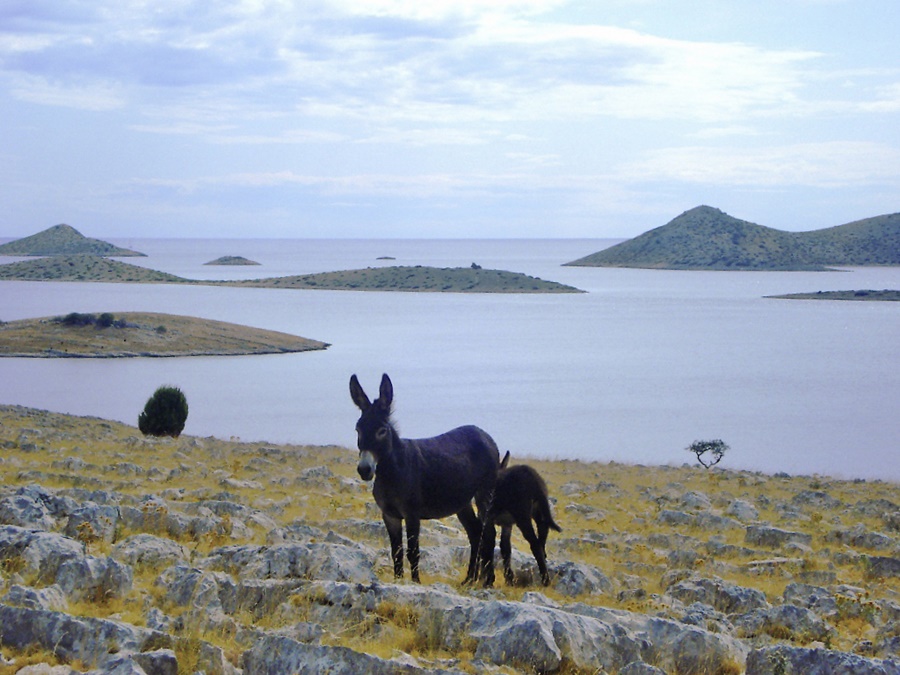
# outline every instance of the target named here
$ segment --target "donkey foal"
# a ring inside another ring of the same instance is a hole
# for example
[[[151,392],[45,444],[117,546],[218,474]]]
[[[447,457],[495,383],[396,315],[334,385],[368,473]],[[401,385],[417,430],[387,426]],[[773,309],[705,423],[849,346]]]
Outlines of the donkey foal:
[[[507,467],[510,455],[508,451],[502,461],[489,518],[490,528],[493,522],[501,526],[501,537],[500,546],[504,569],[504,577],[508,585],[514,585],[514,576],[510,566],[511,550],[511,532],[514,524],[518,527],[529,544],[538,566],[543,585],[548,586],[550,579],[546,564],[545,546],[549,530],[562,531],[553,519],[550,509],[547,486],[542,478],[534,468],[526,465],[518,465]],[[536,535],[532,525],[532,519],[536,522],[538,531]]]

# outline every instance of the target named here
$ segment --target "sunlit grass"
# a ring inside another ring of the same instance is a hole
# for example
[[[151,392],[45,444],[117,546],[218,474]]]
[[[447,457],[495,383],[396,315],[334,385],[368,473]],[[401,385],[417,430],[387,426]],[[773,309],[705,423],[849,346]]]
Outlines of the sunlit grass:
[[[546,547],[550,566],[569,560],[597,568],[613,581],[613,591],[569,597],[550,586],[506,587],[499,569],[492,599],[519,601],[534,591],[561,605],[577,602],[666,616],[667,608],[656,596],[664,593],[672,548],[683,548],[697,553],[685,571],[762,591],[771,604],[780,604],[787,585],[812,573],[832,580],[814,585],[833,586],[844,584],[868,590],[868,603],[900,596],[900,579],[869,580],[854,554],[879,553],[829,540],[835,530],[861,525],[867,532],[885,532],[882,518],[847,507],[862,501],[884,499],[897,503],[900,496],[896,483],[847,481],[815,476],[776,477],[746,471],[708,470],[692,465],[646,467],[616,463],[528,460],[548,482],[554,517],[564,532],[551,534]],[[261,511],[279,526],[306,525],[352,538],[376,549],[376,574],[382,583],[394,583],[387,541],[370,488],[356,477],[354,451],[336,447],[284,446],[210,438],[146,439],[130,425],[29,411],[24,414],[0,413],[0,479],[7,488],[29,485],[114,490],[145,508],[142,531],[166,537],[165,509],[196,501],[226,499]],[[389,657],[400,651],[425,659],[462,658],[464,670],[467,656],[445,654],[419,622],[417,608],[385,605],[361,622],[324,635],[323,641]],[[710,498],[712,512],[722,515],[736,498],[757,508],[760,522],[811,535],[809,548],[763,551],[746,543],[744,527],[724,528],[666,524],[658,519],[663,510],[698,512],[680,502],[691,491]],[[167,605],[164,591],[153,584],[160,570],[137,567],[133,592],[123,599],[78,603],[69,609],[76,615],[119,619],[141,626],[146,604],[173,616],[183,616],[187,610]],[[252,524],[246,536],[237,536],[230,517],[222,517],[214,531],[178,539],[196,560],[222,546],[236,544],[266,545],[269,531]],[[872,636],[874,620],[863,605],[834,619],[834,648],[849,649]],[[316,599],[297,595],[288,615],[255,616],[239,611],[234,622],[276,628],[311,618]],[[115,544],[137,531],[120,528],[113,543],[96,537],[85,528],[77,537],[90,555],[109,556]],[[481,591],[460,585],[465,566],[442,574],[421,570],[424,584],[443,583],[464,595]],[[236,650],[231,634],[211,635],[188,629],[182,649],[191,652],[191,639],[215,640],[233,654]],[[794,499],[803,492],[825,493],[843,504],[835,507],[812,505]],[[751,573],[747,564],[767,558],[788,558],[767,574]],[[21,572],[22,560],[11,556],[0,562],[5,577]],[[369,535],[347,534],[346,523],[355,521],[375,524]],[[517,529],[513,531],[513,545],[523,558],[531,560],[529,547]],[[443,521],[457,532],[462,546],[466,539],[454,517]],[[426,549],[433,540],[429,524],[423,529],[422,546]],[[166,499],[167,508],[145,499],[155,495]],[[717,553],[707,545],[713,541],[726,552]],[[40,579],[25,578],[24,582],[40,585]],[[407,561],[403,584],[410,581]],[[643,594],[618,592],[642,588]],[[513,464],[527,460],[513,456]]]

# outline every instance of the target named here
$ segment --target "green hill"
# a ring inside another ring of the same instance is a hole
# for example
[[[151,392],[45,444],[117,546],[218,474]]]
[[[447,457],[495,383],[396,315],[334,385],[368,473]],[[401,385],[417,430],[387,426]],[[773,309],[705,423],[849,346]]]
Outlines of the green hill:
[[[785,232],[738,219],[710,206],[699,206],[684,213],[663,226],[649,231],[638,237],[566,264],[572,266],[596,266],[674,269],[735,270],[820,270],[832,266],[900,265],[900,213],[875,217],[835,227],[808,232]]]
[[[190,283],[187,279],[166,273],[131,264],[96,256],[86,255],[69,255],[42,258],[0,265],[0,280],[41,281],[82,281],[105,282],[157,283]]]
[[[65,224],[59,224],[33,235],[0,245],[0,255],[15,256],[44,256],[77,255],[110,256],[121,257],[144,256],[144,254],[115,246],[101,240],[85,237],[77,229]]]
[[[475,268],[439,268],[424,266],[391,266],[256,280],[221,282],[230,285],[331,290],[345,290],[491,293],[577,293],[582,291],[573,287],[515,272]]]

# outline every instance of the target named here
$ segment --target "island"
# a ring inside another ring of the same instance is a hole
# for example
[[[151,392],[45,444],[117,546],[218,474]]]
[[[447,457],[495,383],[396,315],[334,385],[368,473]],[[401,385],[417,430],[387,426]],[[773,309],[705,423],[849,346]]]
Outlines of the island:
[[[0,245],[0,255],[9,256],[47,256],[80,255],[125,257],[145,257],[145,254],[122,248],[101,240],[86,237],[73,227],[66,224],[59,224],[33,235]]]
[[[316,290],[335,290],[481,293],[581,293],[581,290],[567,285],[509,271],[467,268],[437,268],[425,266],[394,266],[250,280],[206,281],[192,280],[136,265],[94,256],[63,256],[22,261],[0,265],[0,280],[108,282],[135,283],[171,283],[205,285]]]
[[[684,270],[698,270],[819,271],[842,266],[900,265],[900,213],[878,216],[834,227],[806,232],[787,232],[740,220],[710,206],[699,206],[682,214],[663,226],[649,231],[635,238],[565,264],[570,266],[619,267]]]
[[[168,314],[139,312],[88,314],[74,312],[64,316],[26,319],[0,323],[0,357],[44,357],[97,358],[214,356],[289,353],[327,349],[327,343],[279,332],[211,320]]]
[[[251,266],[260,265],[260,263],[246,258],[242,256],[236,256],[226,255],[203,264],[213,266]]]
[[[900,301],[900,290],[857,290],[835,291],[823,291],[804,293],[796,293],[766,296],[765,297],[774,299],[809,300],[865,301]]]
[[[216,282],[221,285],[229,285],[274,288],[377,291],[437,292],[474,293],[577,293],[584,292],[574,287],[515,272],[477,268],[438,268],[426,266],[391,266],[283,277],[270,279]]]

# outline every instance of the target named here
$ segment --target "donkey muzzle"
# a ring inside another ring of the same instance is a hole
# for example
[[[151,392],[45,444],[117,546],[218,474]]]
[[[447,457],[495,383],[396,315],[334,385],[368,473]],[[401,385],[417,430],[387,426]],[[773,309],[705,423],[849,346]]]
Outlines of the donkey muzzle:
[[[365,481],[372,480],[375,474],[377,461],[373,453],[369,451],[362,451],[360,454],[357,470],[361,478]]]

